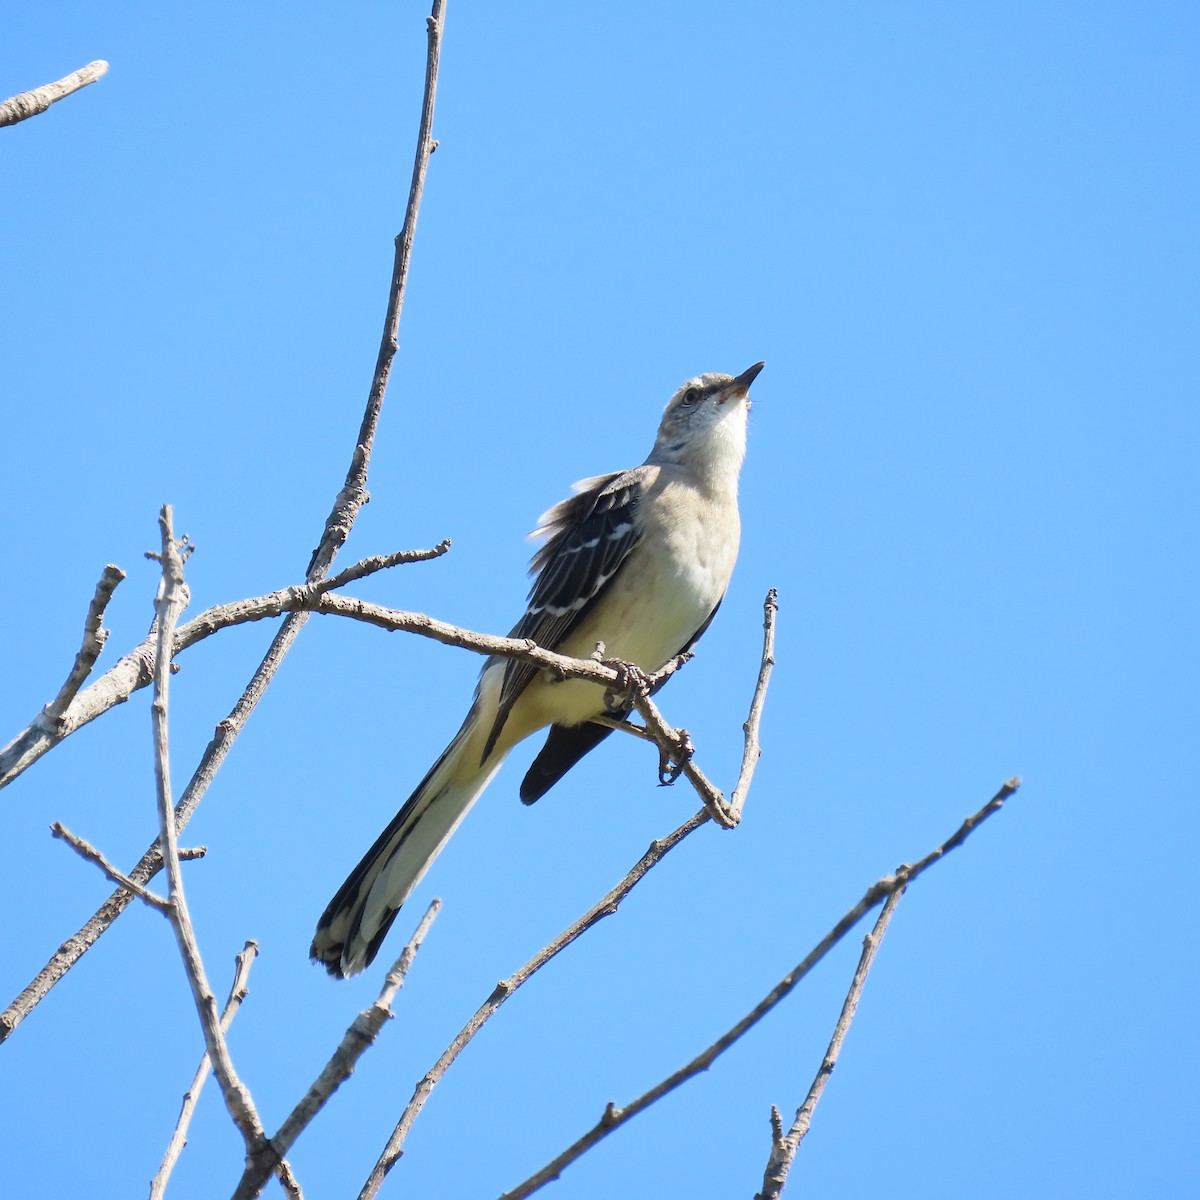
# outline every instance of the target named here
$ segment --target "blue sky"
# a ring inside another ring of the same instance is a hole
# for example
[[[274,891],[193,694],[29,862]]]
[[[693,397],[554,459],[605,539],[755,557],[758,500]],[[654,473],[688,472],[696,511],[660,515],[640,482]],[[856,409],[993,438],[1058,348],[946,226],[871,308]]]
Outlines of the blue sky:
[[[731,787],[757,661],[763,593],[780,588],[778,663],[763,728],[765,751],[741,829],[699,831],[607,921],[508,1003],[436,1090],[383,1194],[496,1196],[720,1035],[788,970],[877,876],[933,847],[1013,773],[1027,781],[1010,806],[904,898],[792,1181],[809,1194],[961,1197],[1183,1195],[1197,1177],[1193,933],[1186,895],[1195,857],[1197,401],[1197,10],[1175,3],[473,5],[450,2],[431,167],[396,362],[362,515],[341,560],[454,538],[449,557],[356,585],[357,595],[503,633],[522,611],[527,529],[578,478],[641,462],[667,396],[688,375],[768,364],[754,391],[739,567],[718,620],[661,705],[692,733],[705,772]],[[298,582],[346,465],[370,377],[409,173],[424,61],[424,5],[210,4],[201,9],[65,4],[11,9],[0,49],[0,91],[10,95],[106,57],[107,78],[0,137],[0,385],[7,586],[0,590],[0,741],[19,730],[56,691],[75,652],[86,602],[106,561],[130,572],[109,610],[106,666],[141,639],[152,613],[157,506],[168,500],[199,548],[189,563],[192,610]],[[459,724],[479,665],[472,655],[326,618],[311,621],[186,833],[211,853],[186,874],[208,968],[222,993],[246,936],[263,946],[232,1040],[236,1062],[273,1128],[299,1097],[383,973],[337,986],[305,960],[313,923],[329,896]],[[354,1194],[417,1080],[491,988],[599,897],[646,848],[696,808],[689,792],[655,788],[653,755],[615,737],[531,810],[515,794],[533,745],[517,751],[397,923],[396,952],[432,894],[446,903],[381,1041],[291,1156],[308,1196]],[[168,929],[149,911],[131,910],[4,1047],[5,1164],[17,1194],[34,1190],[50,1163],[63,1194],[135,1195],[154,1172],[202,1045]],[[612,1137],[552,1186],[559,1197],[752,1195],[762,1177],[771,1103],[794,1112],[816,1070],[858,952],[855,938],[713,1069]],[[46,833],[58,819],[131,865],[155,827],[146,693],[64,743],[5,793],[0,865],[11,898],[0,970],[5,1005],[108,893],[101,878]],[[267,626],[234,630],[188,652],[173,687],[175,776],[182,783],[271,638]],[[170,1194],[220,1196],[235,1183],[241,1146],[213,1089],[205,1095]]]

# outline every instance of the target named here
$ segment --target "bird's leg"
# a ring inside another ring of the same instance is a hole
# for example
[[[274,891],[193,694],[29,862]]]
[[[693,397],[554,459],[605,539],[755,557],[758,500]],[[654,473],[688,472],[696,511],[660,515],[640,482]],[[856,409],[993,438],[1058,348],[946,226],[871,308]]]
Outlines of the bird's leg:
[[[616,670],[618,677],[605,692],[604,701],[609,715],[622,719],[629,715],[638,696],[649,696],[665,679],[669,672],[661,678],[657,676],[649,676],[633,663],[615,659],[601,659],[602,664]],[[669,786],[677,780],[694,753],[694,748],[686,729],[673,730],[671,749],[659,748],[658,778],[661,786]],[[673,661],[677,667],[691,655],[681,656]]]
[[[670,752],[659,746],[659,786],[670,786],[680,777],[688,761],[694,756],[695,749],[685,728],[674,731],[674,747]]]

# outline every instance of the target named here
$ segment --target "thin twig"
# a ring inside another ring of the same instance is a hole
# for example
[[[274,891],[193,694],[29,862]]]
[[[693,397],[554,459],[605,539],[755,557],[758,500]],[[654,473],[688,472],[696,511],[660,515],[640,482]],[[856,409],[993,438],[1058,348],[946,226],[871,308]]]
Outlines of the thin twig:
[[[392,282],[389,292],[388,305],[375,371],[352,463],[344,486],[327,520],[321,541],[313,554],[307,574],[310,581],[324,577],[331,561],[346,540],[359,510],[367,500],[365,481],[375,433],[393,361],[398,348],[398,334],[419,210],[430,158],[437,144],[432,137],[438,69],[444,21],[443,15],[445,0],[434,0],[432,14],[427,20],[427,60],[422,104],[408,200],[402,230],[396,237]]]
[[[376,1039],[386,1022],[392,1015],[391,1006],[441,906],[441,901],[435,898],[430,904],[409,941],[386,975],[383,987],[376,1001],[356,1018],[317,1079],[277,1132],[248,1162],[244,1174],[235,1191],[233,1200],[248,1200],[259,1195],[274,1168],[339,1087],[353,1072],[360,1057]]]
[[[342,588],[347,584],[372,574],[397,566],[429,561],[445,555],[451,547],[451,539],[446,538],[430,549],[400,551],[385,555],[378,555],[363,559],[335,575],[314,584],[314,592],[324,593]]]
[[[676,655],[657,671],[647,677],[647,681],[651,694],[655,693],[669,678],[694,658],[694,652],[689,650]]]
[[[122,873],[106,858],[100,850],[84,839],[77,836],[59,822],[54,822],[51,826],[52,835],[64,841],[84,858],[100,868],[110,881],[132,893],[160,913],[166,914],[170,907],[168,901],[145,888]]]
[[[595,905],[507,979],[501,981],[417,1085],[382,1153],[359,1194],[359,1200],[368,1200],[376,1196],[387,1174],[403,1154],[405,1142],[410,1129],[436,1085],[464,1048],[509,997],[543,966],[600,920],[616,913],[621,902],[638,882],[676,846],[710,819],[706,811],[701,810],[664,838],[653,841],[647,851],[615,887]]]
[[[0,104],[0,127],[15,124],[45,111],[54,103],[101,78],[108,70],[109,64],[103,60],[96,60],[57,81],[17,95]]]
[[[761,751],[759,732],[765,697],[774,664],[775,626],[778,605],[776,588],[770,588],[764,602],[763,646],[760,670],[747,721],[744,725],[744,750],[741,770],[730,801],[730,808],[735,819],[739,819],[744,803]]]
[[[156,624],[157,644],[152,715],[156,792],[160,829],[159,836],[168,883],[168,911],[199,1017],[208,1054],[232,1118],[242,1134],[248,1153],[254,1150],[263,1138],[263,1128],[248,1088],[238,1079],[223,1033],[216,999],[208,982],[187,905],[179,854],[170,776],[169,730],[170,650],[178,617],[187,601],[180,542],[174,536],[171,505],[164,505],[160,513],[162,578],[156,602]]]
[[[771,1104],[770,1121],[772,1131],[773,1143],[783,1136],[782,1121],[782,1117],[777,1105]]]
[[[55,698],[43,710],[42,719],[54,725],[60,721],[65,711],[90,673],[107,640],[109,631],[101,628],[104,612],[117,586],[127,575],[120,567],[110,564],[105,567],[87,611],[82,643],[71,670]]]
[[[963,842],[975,828],[1000,808],[1019,786],[1020,781],[1014,778],[1006,783],[986,805],[966,820],[953,835],[913,866],[903,865],[895,873],[877,880],[807,956],[772,989],[746,1016],[690,1062],[627,1105],[619,1108],[610,1102],[596,1125],[538,1172],[502,1196],[500,1200],[522,1200],[561,1175],[563,1170],[612,1131],[691,1078],[710,1067],[713,1062],[780,1002],[866,914],[896,892],[902,890],[930,866]]]
[[[182,1100],[180,1115],[158,1170],[151,1184],[150,1200],[162,1200],[171,1173],[187,1141],[187,1131],[202,1089],[211,1069],[211,1060],[206,1052],[202,1057],[192,1081]],[[227,1033],[234,1017],[248,994],[248,977],[251,966],[258,952],[257,942],[249,940],[235,958],[236,968],[229,995],[221,1015],[221,1028],[223,1033]]]
[[[869,971],[904,889],[900,887],[889,895],[871,932],[863,939],[863,950],[824,1057],[804,1102],[797,1111],[795,1120],[787,1135],[783,1134],[780,1114],[776,1106],[772,1105],[772,1149],[764,1175],[763,1190],[755,1196],[755,1200],[779,1200],[800,1142],[807,1133],[816,1106],[837,1063],[846,1034],[853,1020]]]
[[[656,744],[655,739],[645,727],[630,720],[603,714],[589,719],[590,723],[629,734],[641,740]]]

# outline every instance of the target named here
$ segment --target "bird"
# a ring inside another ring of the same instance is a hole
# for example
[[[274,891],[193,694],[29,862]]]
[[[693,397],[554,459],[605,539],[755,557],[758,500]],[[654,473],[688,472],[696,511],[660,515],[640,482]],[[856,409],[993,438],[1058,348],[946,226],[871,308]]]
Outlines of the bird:
[[[729,585],[739,546],[738,480],[746,448],[750,386],[765,365],[760,361],[735,377],[718,373],[701,374],[680,385],[665,407],[653,448],[641,467],[580,480],[570,497],[545,512],[532,536],[546,538],[533,557],[527,610],[509,635],[574,658],[588,658],[602,642],[606,657],[633,664],[648,676],[691,647],[710,625]],[[532,804],[612,731],[592,719],[627,714],[610,710],[602,684],[555,678],[524,659],[490,657],[483,666],[469,712],[458,732],[332,899],[319,919],[309,956],[336,978],[352,976],[370,966],[402,905],[517,743],[548,726],[549,733],[518,790],[522,802]]]

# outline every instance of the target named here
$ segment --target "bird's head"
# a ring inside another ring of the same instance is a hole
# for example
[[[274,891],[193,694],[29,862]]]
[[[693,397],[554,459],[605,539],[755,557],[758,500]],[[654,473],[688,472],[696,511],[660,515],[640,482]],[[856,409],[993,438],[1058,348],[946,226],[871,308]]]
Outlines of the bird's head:
[[[718,373],[706,373],[686,381],[674,394],[664,410],[654,449],[647,461],[651,463],[679,463],[710,464],[714,472],[737,474],[744,456],[750,385],[766,364],[759,362],[736,377]]]

